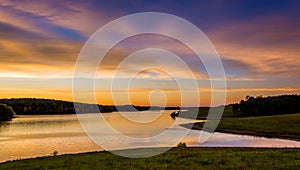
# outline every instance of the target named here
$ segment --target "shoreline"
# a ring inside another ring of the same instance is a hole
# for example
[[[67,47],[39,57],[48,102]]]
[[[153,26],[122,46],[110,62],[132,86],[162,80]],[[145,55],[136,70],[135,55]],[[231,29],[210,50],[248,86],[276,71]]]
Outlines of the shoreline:
[[[10,159],[2,161],[0,161],[0,165],[4,163],[20,161],[24,161],[38,159],[50,158],[60,156],[66,156],[73,155],[73,156],[86,154],[105,153],[111,153],[110,151],[104,150],[94,150],[92,151],[88,151],[69,153],[64,153],[56,155],[51,154],[47,155],[38,156],[32,157],[22,157],[15,159]],[[206,149],[212,148],[217,149],[233,149],[237,148],[242,149],[263,149],[270,150],[274,149],[278,150],[283,149],[293,149],[300,150],[300,147],[263,147],[261,146],[257,147],[237,146],[239,147],[233,146],[220,146],[222,147],[214,146],[187,146],[183,148]],[[177,148],[179,147],[149,147],[145,148],[144,147],[140,148],[131,148],[116,150],[112,150],[114,151],[118,151],[123,152],[123,151],[144,150],[150,150],[161,149],[170,148],[170,150],[172,150]],[[214,131],[217,132],[231,134],[248,135],[260,137],[273,138],[275,137],[271,137],[261,136],[243,133],[236,131],[236,133],[232,131]],[[276,139],[290,140],[300,142],[300,140],[296,140],[293,138],[277,138],[276,136]],[[196,130],[201,130],[203,129],[196,128],[194,127],[191,129]],[[179,125],[186,128],[188,128],[189,127],[184,127],[188,124],[183,124],[185,125]],[[165,151],[168,152],[169,150]]]
[[[300,113],[293,114],[278,115],[268,116],[246,117],[235,118],[231,118],[221,119],[218,126],[215,130],[211,129],[204,129],[209,132],[215,131],[216,132],[234,134],[243,135],[247,135],[261,137],[270,138],[274,138],[290,140],[300,142]],[[194,123],[181,124],[181,126],[189,129],[199,130],[203,130],[204,122],[197,122]]]
[[[253,131],[247,130],[249,131],[244,130],[240,130],[224,129],[218,128],[214,131],[216,132],[232,134],[242,135],[246,135],[258,137],[273,138],[289,140],[300,142],[300,136],[296,134],[282,134],[276,133],[258,132]],[[200,123],[195,123],[196,124],[192,125],[193,123],[189,123],[191,124],[183,124],[180,126],[187,128],[189,128],[193,130],[203,130],[202,126],[201,128],[199,124]]]
[[[300,113],[296,113],[294,114],[278,115],[268,116],[246,117],[235,118],[221,119],[217,127],[214,131],[217,132],[233,134],[255,136],[259,137],[272,138],[291,140],[299,142],[300,140]],[[194,123],[181,124],[183,127],[196,130],[203,130],[204,122],[198,122]],[[210,129],[206,127],[208,132],[213,132],[213,129]]]
[[[4,162],[0,164],[0,169],[94,169],[98,168],[111,169],[197,169],[200,167],[207,169],[245,169],[249,168],[256,169],[269,169],[272,167],[276,169],[284,167],[287,169],[295,169],[295,167],[299,167],[300,148],[250,148],[240,147],[236,148],[216,147],[175,147],[161,154],[152,157],[135,159],[133,158],[121,157],[113,154],[107,151],[81,153],[42,157]],[[143,148],[147,150],[153,150],[153,148]]]

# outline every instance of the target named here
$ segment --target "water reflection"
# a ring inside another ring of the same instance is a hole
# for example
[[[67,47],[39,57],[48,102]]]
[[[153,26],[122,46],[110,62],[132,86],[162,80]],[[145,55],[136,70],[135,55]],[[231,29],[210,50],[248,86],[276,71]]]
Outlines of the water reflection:
[[[55,116],[22,116],[9,121],[0,123],[0,162],[16,159],[50,155],[57,150],[59,154],[70,153],[75,153],[102,150],[99,146],[95,145],[81,128],[76,115],[67,115]],[[187,129],[178,125],[172,125],[175,121],[169,116],[171,112],[166,112],[158,116],[161,113],[151,112],[135,112],[127,113],[126,117],[133,118],[128,120],[117,112],[113,113],[107,113],[103,114],[106,121],[110,123],[110,125],[122,134],[133,137],[149,137],[160,134],[167,129],[177,132],[187,131],[185,130]],[[243,147],[300,147],[300,142],[291,141],[287,140],[259,138],[250,136],[236,135],[216,133],[205,143],[201,145],[198,143],[198,139],[200,131],[192,130],[183,141],[187,143],[188,146],[199,146],[212,147],[210,146]],[[117,149],[121,149],[145,147],[165,147],[166,145],[164,141],[153,142],[150,146],[145,146],[141,143],[137,143],[134,141],[123,141],[115,140],[110,142]],[[157,117],[153,123],[147,123],[133,122],[132,120],[140,120],[143,122],[153,119],[153,117]],[[112,134],[102,132],[103,139]],[[95,120],[90,120],[90,123],[102,123]],[[189,122],[192,120],[184,119],[184,124]]]
[[[170,111],[165,111],[162,115],[158,112],[153,112],[145,111],[141,113],[131,112],[127,112],[123,113],[126,114],[126,118],[118,113],[116,112],[113,113],[105,116],[105,119],[109,125],[120,133],[130,137],[137,138],[146,138],[154,136],[160,134],[166,130],[166,128],[171,127],[174,122],[174,121],[169,115]],[[154,120],[151,122],[147,120],[149,120]]]

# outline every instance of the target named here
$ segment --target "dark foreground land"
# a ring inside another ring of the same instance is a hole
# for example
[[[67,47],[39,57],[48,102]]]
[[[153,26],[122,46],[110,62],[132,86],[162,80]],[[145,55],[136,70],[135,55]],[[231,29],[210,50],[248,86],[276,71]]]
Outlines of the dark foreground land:
[[[300,149],[283,149],[251,148],[173,148],[167,152],[153,157],[134,159],[117,156],[105,151],[103,152],[88,153],[73,155],[67,155],[46,157],[8,162],[0,164],[0,169],[81,169],[157,169],[300,169]]]

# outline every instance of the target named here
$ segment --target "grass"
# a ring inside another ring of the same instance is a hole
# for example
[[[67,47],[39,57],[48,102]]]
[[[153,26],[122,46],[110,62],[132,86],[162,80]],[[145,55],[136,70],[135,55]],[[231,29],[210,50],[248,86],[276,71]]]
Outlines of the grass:
[[[88,153],[73,155],[66,155],[31,159],[8,162],[0,164],[0,169],[7,169],[5,170],[14,169],[19,170],[29,169],[27,170],[36,169],[127,169],[204,169],[300,169],[300,149],[277,149],[255,148],[186,148],[182,147],[180,148],[174,148],[163,154],[148,158],[133,159],[117,156],[105,151],[104,152]]]
[[[253,117],[241,118],[237,118],[225,119],[221,120],[218,127],[216,131],[222,132],[242,134],[246,134],[258,136],[273,137],[288,139],[292,139],[300,141],[300,113],[296,114],[283,115],[269,116]],[[193,128],[196,129],[201,129],[204,123],[196,123]]]

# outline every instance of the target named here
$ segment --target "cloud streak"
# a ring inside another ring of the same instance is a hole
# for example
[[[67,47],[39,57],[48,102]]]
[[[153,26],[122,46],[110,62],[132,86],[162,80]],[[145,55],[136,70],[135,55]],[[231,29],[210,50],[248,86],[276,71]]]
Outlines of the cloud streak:
[[[261,93],[268,95],[284,93],[299,93],[300,53],[300,15],[297,2],[289,1],[279,3],[263,1],[257,6],[256,2],[251,3],[235,1],[234,3],[214,2],[177,2],[163,1],[158,4],[145,1],[135,2],[105,3],[94,1],[46,1],[42,0],[38,1],[28,0],[20,1],[0,0],[0,78],[10,78],[21,79],[24,85],[26,79],[33,88],[42,88],[32,79],[43,80],[54,88],[38,90],[34,92],[38,97],[44,94],[50,95],[55,90],[68,94],[71,88],[70,84],[76,59],[84,43],[91,34],[108,22],[124,15],[144,11],[155,11],[168,12],[190,20],[206,33],[212,41],[221,57],[225,68],[229,90],[229,101],[235,101],[248,93],[255,95]],[[209,88],[209,78],[203,65],[191,51],[179,42],[162,36],[144,35],[130,38],[119,44],[111,50],[99,68],[98,74],[96,78],[108,84],[118,65],[125,57],[135,51],[145,48],[159,48],[176,53],[191,69],[203,88]],[[184,79],[188,82],[191,78],[189,74],[181,70],[166,57],[159,60],[154,57],[150,56],[126,65],[121,69],[121,78],[128,78],[129,73],[136,71],[139,67],[161,64],[171,72],[175,72],[178,78]],[[170,79],[162,72],[155,70],[143,70],[137,77],[137,84],[133,91],[143,91],[143,85],[147,82],[150,87],[161,87],[167,91]],[[19,96],[28,95],[35,90],[27,87],[29,91],[22,87],[22,83],[19,82],[19,87],[15,86],[11,90],[7,89],[8,84],[1,86],[1,90],[7,90],[4,96],[14,96],[9,93]],[[122,25],[116,29],[122,33],[133,32],[136,28],[131,25]],[[59,89],[56,84],[57,79],[68,79]],[[163,29],[169,22],[165,22],[161,27]],[[87,69],[91,61],[87,61]],[[104,90],[104,86],[99,86]]]

